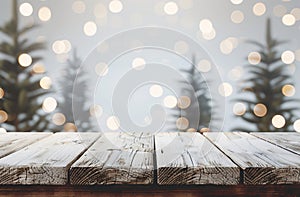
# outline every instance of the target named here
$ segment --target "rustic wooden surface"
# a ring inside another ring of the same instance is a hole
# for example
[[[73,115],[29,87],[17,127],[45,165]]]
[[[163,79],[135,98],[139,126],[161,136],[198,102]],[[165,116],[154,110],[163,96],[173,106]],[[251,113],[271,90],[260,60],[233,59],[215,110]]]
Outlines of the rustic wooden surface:
[[[14,152],[21,149],[22,148],[50,135],[52,133],[43,133],[33,132],[31,133],[11,132],[9,133],[2,133],[0,137],[0,158],[1,158]]]
[[[153,163],[154,146],[153,137],[151,134],[143,133],[112,133],[104,133],[82,157],[73,164],[70,170],[70,184],[87,185],[91,185],[98,184],[102,185],[115,184],[152,184],[154,179],[153,174],[154,170]]]
[[[274,133],[266,132],[253,132],[255,133],[250,133],[253,135],[270,142],[281,147],[298,154],[300,155],[300,133],[294,132],[278,132]]]
[[[62,184],[67,184],[68,180],[68,171],[70,166],[79,156],[84,151],[101,135],[98,133],[57,133],[28,146],[20,150],[0,159],[0,184],[49,184],[53,185]]]
[[[238,184],[240,179],[240,169],[232,162],[202,135],[198,133],[193,133],[189,132],[185,133],[181,132],[173,132],[171,133],[160,133],[155,136],[155,143],[157,166],[157,180],[158,184],[166,185],[173,184],[206,184],[229,185]]]
[[[217,132],[215,133],[205,133],[206,138],[207,137],[229,157],[243,169],[243,184],[285,184],[300,183],[300,156],[249,134],[240,132]]]

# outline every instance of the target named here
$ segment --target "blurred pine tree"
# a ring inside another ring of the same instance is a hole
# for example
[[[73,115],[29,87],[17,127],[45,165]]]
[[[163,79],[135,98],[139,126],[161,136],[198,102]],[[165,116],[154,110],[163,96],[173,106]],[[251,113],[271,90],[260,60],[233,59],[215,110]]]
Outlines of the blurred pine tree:
[[[185,87],[182,90],[182,95],[187,96],[190,100],[190,105],[186,108],[180,109],[181,102],[187,102],[180,99],[179,98],[178,107],[180,117],[183,116],[188,119],[189,123],[189,127],[182,131],[197,131],[204,132],[209,131],[210,124],[212,117],[212,101],[209,95],[208,89],[207,82],[203,80],[202,76],[200,74],[195,65],[196,65],[195,55],[193,54],[191,67],[187,69],[181,69],[181,72],[187,76],[187,81],[183,80],[179,82]],[[200,114],[194,114],[195,111],[196,111]],[[199,110],[194,110],[198,108]],[[177,117],[178,119],[178,114]]]
[[[76,130],[82,132],[91,131],[92,127],[89,118],[90,118],[89,109],[85,105],[88,99],[86,97],[86,92],[88,88],[86,81],[86,75],[84,70],[80,69],[81,61],[77,55],[75,49],[74,51],[72,59],[69,59],[65,68],[64,68],[62,80],[59,81],[59,87],[61,87],[61,92],[63,100],[59,104],[58,110],[66,117],[66,124],[70,123],[75,125],[74,116],[75,112],[78,120],[76,120]],[[73,92],[73,86],[76,78],[77,82],[77,90]],[[64,126],[64,130],[67,131],[73,127]],[[73,106],[71,105],[73,101]]]
[[[7,39],[2,41],[0,44],[0,52],[1,56],[0,65],[0,86],[5,94],[0,101],[0,105],[1,115],[0,120],[1,126],[5,128],[9,131],[17,131],[21,132],[36,131],[44,131],[47,129],[49,122],[47,119],[47,115],[42,110],[42,104],[41,97],[48,93],[48,92],[40,87],[40,77],[35,74],[31,69],[31,66],[43,58],[36,56],[29,56],[28,54],[32,55],[36,52],[44,49],[44,43],[40,42],[30,42],[29,39],[24,37],[27,32],[34,29],[35,25],[19,28],[18,11],[18,7],[17,0],[13,0],[12,19],[0,27],[0,31]]]
[[[268,19],[266,26],[266,43],[265,45],[255,41],[249,41],[249,43],[253,44],[259,48],[258,52],[261,57],[252,57],[253,61],[257,63],[247,65],[249,77],[241,82],[243,85],[240,91],[244,94],[251,94],[248,96],[244,96],[236,101],[246,104],[246,109],[245,113],[239,116],[245,121],[251,124],[255,125],[256,129],[254,130],[248,128],[246,124],[242,127],[235,128],[234,130],[249,132],[254,131],[293,131],[294,111],[299,109],[295,103],[296,99],[290,98],[283,94],[283,87],[286,85],[292,85],[292,81],[291,77],[287,72],[288,68],[287,65],[282,62],[281,57],[281,53],[276,49],[282,44],[286,42],[282,41],[278,41],[272,37],[270,19]],[[251,60],[251,57],[247,57]]]

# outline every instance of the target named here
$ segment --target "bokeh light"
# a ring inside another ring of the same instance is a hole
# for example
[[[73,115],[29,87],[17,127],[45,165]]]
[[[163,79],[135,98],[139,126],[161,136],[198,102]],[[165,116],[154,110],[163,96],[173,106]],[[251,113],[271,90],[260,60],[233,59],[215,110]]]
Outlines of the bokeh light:
[[[291,14],[295,17],[296,21],[299,21],[300,19],[300,8],[294,8],[293,10],[292,8]]]
[[[163,101],[165,107],[169,108],[173,108],[176,107],[177,103],[177,98],[175,96],[169,95],[165,97]]]
[[[211,131],[210,130],[210,129],[205,127],[203,128],[201,128],[200,131],[202,133]]]
[[[282,19],[282,23],[287,26],[291,26],[295,24],[296,20],[296,18],[291,14],[287,14],[283,16]]]
[[[98,18],[102,19],[107,17],[107,9],[103,4],[99,3],[94,7],[94,14],[96,18]]]
[[[285,118],[281,115],[275,115],[274,117],[273,115],[272,121],[272,125],[276,128],[280,128],[284,127],[284,126],[286,122]]]
[[[242,22],[243,22],[244,18],[244,16],[243,12],[239,10],[236,10],[232,12],[231,15],[231,21],[234,23],[238,24]]]
[[[159,85],[152,85],[149,90],[150,95],[153,97],[158,97],[162,96],[163,92],[163,88]]]
[[[103,76],[107,75],[109,69],[107,64],[103,62],[98,63],[95,67],[95,71],[98,76]]]
[[[8,117],[8,115],[5,111],[1,110],[0,111],[0,123],[5,123],[3,122],[7,121]]]
[[[273,12],[275,16],[280,17],[284,16],[287,12],[287,10],[285,6],[281,5],[278,5],[273,8]]]
[[[242,77],[243,73],[243,68],[240,66],[238,66],[230,70],[228,74],[229,78],[236,81],[240,79]]]
[[[164,12],[168,15],[175,15],[178,11],[178,7],[176,3],[172,1],[168,2],[164,5]]]
[[[60,113],[55,113],[52,117],[52,121],[55,125],[60,126],[64,124],[66,120],[66,116],[65,118],[64,114]]]
[[[43,64],[39,63],[36,64],[35,63],[32,69],[32,71],[36,74],[41,74],[45,73],[45,68]]]
[[[19,54],[18,60],[19,64],[23,67],[27,67],[31,65],[32,61],[32,57],[28,54],[24,53],[20,55]]]
[[[107,120],[106,122],[107,126],[109,129],[114,131],[119,129],[120,125],[120,121],[119,121],[118,117],[114,116],[110,116]]]
[[[211,21],[208,19],[204,19],[200,21],[199,26],[200,31],[204,33],[209,33],[213,30],[213,26]]]
[[[25,16],[29,16],[32,15],[33,11],[33,8],[31,4],[29,3],[23,3],[19,6],[19,10],[21,14],[21,15]]]
[[[95,22],[91,21],[89,21],[85,23],[83,29],[85,35],[88,36],[94,36],[96,34],[97,30],[97,24],[96,26]]]
[[[188,128],[189,126],[189,120],[188,119],[184,117],[181,117],[177,119],[176,122],[176,127],[180,130],[184,130]]]
[[[233,88],[232,88],[231,84],[230,84],[226,82],[225,82],[221,84],[220,84],[218,88],[218,91],[220,95],[226,97],[230,96],[233,92]]]
[[[94,105],[90,107],[89,111],[91,116],[98,117],[100,117],[103,113],[103,108],[99,105]]]
[[[294,96],[295,92],[295,87],[294,86],[290,84],[287,84],[283,86],[282,89],[282,94],[285,96],[289,97]]]
[[[86,8],[86,6],[84,2],[82,1],[74,1],[72,5],[72,9],[75,13],[80,14],[84,13]]]
[[[76,132],[77,130],[77,128],[75,124],[73,123],[68,122],[68,124],[67,122],[64,126],[64,130],[67,132]]]
[[[237,5],[242,3],[244,1],[242,0],[230,0],[232,4],[233,4]]]
[[[52,49],[54,53],[59,55],[60,54],[64,54],[70,52],[71,48],[72,50],[72,46],[70,42],[71,41],[65,40],[56,40],[52,45]]]
[[[293,125],[294,129],[296,132],[300,132],[300,119],[299,119],[295,121]]]
[[[290,64],[294,62],[295,60],[295,56],[294,52],[287,50],[288,51],[284,51],[281,56],[282,63],[283,62],[286,64]]]
[[[0,99],[2,99],[3,98],[5,93],[3,89],[1,87],[0,90]]]
[[[196,132],[198,131],[194,128],[189,128],[185,131],[188,132]]]
[[[40,20],[45,22],[50,20],[51,18],[51,10],[47,7],[41,7],[38,12],[38,16]]]
[[[186,54],[188,52],[189,48],[188,44],[186,42],[182,41],[177,41],[174,46],[174,49],[177,53],[182,54]]]
[[[253,65],[256,65],[260,63],[261,61],[261,55],[257,52],[250,52],[248,56],[248,62]]]
[[[123,5],[121,1],[117,0],[112,0],[109,4],[109,10],[113,13],[120,13],[123,9]]]
[[[245,104],[244,104],[240,102],[236,103],[235,103],[233,107],[233,113],[238,116],[240,116],[244,115],[246,111],[246,107]]]
[[[191,104],[191,100],[190,97],[186,96],[180,96],[178,100],[178,106],[180,109],[184,109],[188,108]]]
[[[41,88],[44,89],[50,89],[52,84],[52,81],[50,77],[44,76],[46,77],[41,78],[40,83]]]
[[[253,13],[257,16],[263,16],[261,15],[265,14],[266,10],[266,7],[264,3],[258,2],[260,3],[256,3],[253,7]]]
[[[220,50],[222,53],[227,55],[231,53],[232,52],[234,47],[233,46],[232,42],[230,40],[226,39],[224,40],[220,43]]]
[[[138,58],[133,59],[132,64],[132,68],[136,70],[141,70],[145,68],[146,63],[144,59],[140,57],[136,57]]]
[[[215,38],[216,37],[216,33],[215,29],[212,29],[212,31],[207,33],[203,32],[202,33],[202,37],[206,40],[211,40]]]
[[[212,66],[210,61],[206,59],[203,59],[199,61],[197,65],[197,70],[200,72],[208,72],[210,71]]]
[[[260,103],[259,103],[255,105],[253,110],[254,114],[258,117],[262,117],[266,115],[267,113],[267,108],[264,104]]]
[[[45,98],[42,105],[42,109],[47,113],[49,113],[55,110],[57,106],[57,101],[52,97],[49,97]]]

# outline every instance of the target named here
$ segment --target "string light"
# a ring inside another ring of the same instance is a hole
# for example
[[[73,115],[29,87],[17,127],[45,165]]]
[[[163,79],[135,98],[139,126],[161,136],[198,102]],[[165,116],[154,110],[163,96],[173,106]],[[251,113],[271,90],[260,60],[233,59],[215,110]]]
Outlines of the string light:
[[[8,117],[7,113],[5,111],[1,110],[0,111],[0,123],[5,123],[3,122],[7,121]]]
[[[106,75],[107,75],[109,69],[107,64],[103,62],[98,63],[95,67],[95,71],[97,75],[102,77]]]
[[[146,63],[144,59],[139,57],[135,58],[132,62],[132,68],[136,70],[141,70],[145,68]]]
[[[164,5],[164,12],[168,15],[175,15],[178,11],[178,7],[176,3],[172,1],[168,2]]]
[[[257,16],[263,16],[261,15],[265,14],[266,10],[266,7],[264,3],[258,2],[260,3],[256,3],[253,7],[253,13]]]
[[[154,97],[158,97],[162,96],[163,92],[163,88],[159,85],[152,85],[149,90],[150,95]]]
[[[34,65],[32,69],[32,71],[36,74],[41,74],[45,73],[45,68],[42,64],[38,63]]]
[[[299,119],[295,121],[293,125],[294,129],[296,132],[300,132],[300,119]]]
[[[64,115],[65,114],[59,113],[55,113],[52,118],[52,121],[55,125],[60,126],[64,124],[66,120],[66,119]]]
[[[107,120],[106,122],[107,126],[109,129],[114,131],[119,129],[120,125],[120,121],[119,121],[118,117],[114,116],[110,116]]]
[[[294,52],[287,50],[289,51],[284,51],[281,56],[281,58],[282,62],[286,64],[290,64],[294,62],[295,60],[295,56]]]
[[[122,5],[121,1],[117,0],[112,0],[109,4],[109,10],[113,13],[120,13],[123,9],[123,3]]]
[[[218,90],[220,95],[226,97],[230,96],[232,94],[233,90],[232,86],[228,83],[226,82],[225,82],[220,85],[219,86]]]
[[[40,20],[45,22],[50,20],[51,18],[51,10],[47,7],[44,7],[40,8],[38,12],[38,16]]]
[[[294,96],[295,92],[295,87],[293,85],[289,84],[285,85],[282,87],[282,94],[285,96],[289,97]]]
[[[7,130],[4,128],[0,128],[0,133],[7,133]]]
[[[169,108],[173,108],[176,107],[177,103],[177,100],[175,96],[169,95],[170,96],[166,96],[163,101],[165,107]]]
[[[294,16],[291,14],[287,14],[283,16],[282,19],[282,23],[287,26],[291,26],[295,24],[296,20],[295,16]]]
[[[55,110],[57,106],[57,101],[52,97],[49,97],[45,98],[42,105],[42,109],[47,113],[49,113]]]
[[[273,115],[272,121],[272,125],[276,128],[280,128],[284,127],[284,126],[286,122],[285,118],[281,115],[275,115],[274,117]]]
[[[3,89],[1,87],[0,90],[0,99],[2,99],[3,98],[5,93]]]
[[[231,17],[232,22],[238,24],[242,22],[243,22],[244,18],[244,16],[243,12],[239,10],[236,10],[232,12]]]
[[[31,65],[32,61],[32,57],[28,54],[24,53],[20,55],[19,54],[18,60],[19,64],[23,67],[27,67]]]
[[[188,119],[184,117],[181,117],[177,119],[176,123],[176,127],[180,130],[184,130],[188,128],[189,124],[189,123]]]
[[[20,13],[24,16],[28,16],[32,15],[33,11],[33,8],[31,4],[29,3],[22,3],[19,8]]]
[[[257,52],[251,52],[250,54],[249,52],[248,58],[248,62],[253,65],[256,65],[260,63],[261,61],[261,55]]]
[[[91,116],[100,117],[101,116],[103,112],[103,108],[99,105],[93,105],[92,107],[91,105],[89,112],[90,110],[90,114]]]
[[[200,60],[197,65],[197,70],[200,72],[209,72],[211,69],[211,62],[209,60],[205,59],[201,60]]]
[[[89,21],[85,23],[84,26],[83,30],[86,36],[94,36],[96,34],[97,30],[97,26],[93,21]]]
[[[231,0],[231,3],[237,5],[242,3],[244,1],[242,0]]]
[[[189,107],[191,103],[191,101],[190,97],[186,96],[181,96],[178,100],[178,107],[181,109],[185,109]]]
[[[238,102],[239,103],[235,103],[233,107],[233,113],[238,116],[241,116],[245,114],[246,110],[246,106],[242,103]]]
[[[41,88],[46,89],[50,89],[51,85],[52,85],[52,81],[50,77],[44,76],[46,77],[44,77],[40,80],[40,84]]]
[[[262,117],[266,115],[267,113],[267,109],[265,105],[261,103],[259,103],[255,105],[253,110],[255,115],[259,117]]]
[[[76,132],[77,130],[77,128],[74,123],[66,123],[64,126],[64,130],[68,132]]]

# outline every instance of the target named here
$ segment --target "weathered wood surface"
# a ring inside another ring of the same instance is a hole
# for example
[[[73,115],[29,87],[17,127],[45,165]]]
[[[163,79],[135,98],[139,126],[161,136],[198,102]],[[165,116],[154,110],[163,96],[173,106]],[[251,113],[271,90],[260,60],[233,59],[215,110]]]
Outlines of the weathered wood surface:
[[[238,132],[214,132],[210,133],[205,133],[206,138],[207,137],[228,156],[243,169],[243,184],[285,184],[300,183],[300,156],[256,137],[246,133]]]
[[[98,133],[66,133],[57,133],[50,136],[9,155],[0,159],[0,184],[50,184],[52,185],[67,184],[68,180],[68,172],[70,165],[101,135]]]
[[[162,185],[179,184],[206,184],[231,185],[238,184],[240,179],[240,169],[203,136],[198,133],[158,133],[155,137],[155,143],[157,166],[157,182]]]
[[[30,133],[20,132],[11,132],[7,133],[2,133],[0,137],[0,158],[1,158],[10,154],[18,150],[39,140],[51,135],[53,133],[42,133],[34,132]]]
[[[266,132],[253,132],[251,134],[265,140],[270,142],[276,145],[281,147],[298,154],[300,155],[300,133],[294,132],[278,132],[274,133]]]
[[[152,184],[154,179],[153,175],[154,171],[153,162],[154,146],[153,137],[151,134],[143,133],[128,133],[125,132],[121,133],[104,133],[90,148],[82,157],[73,164],[70,170],[70,183],[78,185],[93,185],[97,184],[101,185],[118,184]]]

